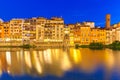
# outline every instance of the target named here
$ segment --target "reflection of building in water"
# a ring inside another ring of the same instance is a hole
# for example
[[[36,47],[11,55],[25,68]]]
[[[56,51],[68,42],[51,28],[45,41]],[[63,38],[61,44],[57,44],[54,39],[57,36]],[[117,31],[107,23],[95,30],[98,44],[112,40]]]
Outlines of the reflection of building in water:
[[[106,57],[104,57],[105,59],[106,68],[108,69],[112,69],[114,65],[114,60],[115,62],[114,57],[112,50],[108,49],[106,49],[105,52],[104,56]]]
[[[0,76],[2,73],[2,71],[7,71],[8,67],[6,59],[6,55],[5,52],[0,52]]]
[[[63,74],[63,70],[61,68],[61,59],[63,58],[62,55],[63,51],[62,53],[61,49],[49,49],[45,50],[43,54],[44,58],[44,73],[46,74],[50,74],[58,76],[61,76]],[[46,54],[46,55],[45,56],[45,54]]]
[[[67,53],[68,52],[63,52],[62,56],[63,54],[61,61],[61,68],[65,71],[67,71],[71,69],[72,65],[69,59],[69,57]]]
[[[112,67],[117,70],[119,73],[120,74],[120,51],[113,51],[111,50],[111,57],[112,57],[112,59],[114,59],[114,62],[112,60],[110,60],[114,66]],[[114,64],[113,63],[114,63]]]
[[[31,55],[29,51],[24,51],[25,61],[26,65],[30,68],[32,68],[31,57]]]
[[[9,67],[11,64],[11,53],[10,52],[6,52],[6,57],[7,64],[8,66],[7,71],[9,74],[10,68]]]
[[[15,74],[23,74],[24,73],[23,66],[24,61],[23,60],[23,55],[20,54],[20,51],[16,53],[16,50],[15,52],[11,52],[10,54],[10,52],[6,53],[7,59],[7,63],[9,66],[9,70],[8,70],[10,74],[14,75]],[[19,57],[20,56],[22,57],[18,59],[17,57],[19,53]],[[23,53],[22,52],[22,54],[23,54]]]
[[[38,49],[38,51],[30,49],[31,50],[21,50],[17,49],[9,51],[9,48],[7,52],[4,50],[5,51],[1,52],[0,57],[1,55],[0,60],[0,72],[2,75],[2,71],[8,72],[9,74],[14,75],[18,75],[29,74],[31,75],[44,74],[42,75],[46,74],[50,74],[54,75],[59,76],[63,75],[65,69],[66,70],[67,70],[71,68],[71,66],[68,55],[67,53],[62,51],[62,49],[48,49],[43,51],[39,51]]]
[[[43,56],[44,54],[44,59],[46,63],[51,64],[52,64],[52,54],[50,49],[46,49],[48,50],[45,50]]]
[[[82,58],[81,53],[79,49],[70,48],[70,53],[69,57],[70,55],[70,59],[72,63],[72,64],[76,66],[76,65],[81,64]]]
[[[11,53],[10,52],[6,52],[6,58],[8,65],[11,65]]]
[[[115,64],[115,60],[113,56],[114,56],[113,53],[117,53],[108,49],[104,50],[96,50],[84,49],[80,49],[68,48],[67,50],[59,49],[54,49],[36,50],[31,49],[29,50],[25,50],[21,49],[9,51],[10,50],[1,52],[0,57],[0,73],[1,75],[2,71],[5,71],[12,75],[21,75],[25,74],[34,75],[44,75],[49,74],[57,76],[62,76],[66,70],[67,72],[75,67],[76,69],[76,67],[85,72],[94,72],[99,66],[100,65],[104,65],[105,69],[107,70],[111,70]],[[116,61],[119,67],[119,56],[117,56],[116,59],[118,62]]]
[[[109,51],[110,50],[95,50],[85,49],[81,49],[82,61],[80,66],[81,70],[85,71],[86,72],[94,72],[98,67],[99,69],[100,65],[105,65],[102,67],[105,67],[105,69],[110,68],[114,67],[113,66],[114,59],[113,58]]]
[[[33,61],[33,65],[37,72],[40,74],[42,73],[42,68],[39,58],[38,53],[35,51],[33,51],[32,55],[33,59],[32,57]]]

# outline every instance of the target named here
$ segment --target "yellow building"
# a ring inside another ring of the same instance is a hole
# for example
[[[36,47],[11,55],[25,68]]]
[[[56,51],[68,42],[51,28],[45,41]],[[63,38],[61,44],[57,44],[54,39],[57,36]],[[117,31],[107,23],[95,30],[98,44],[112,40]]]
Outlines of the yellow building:
[[[45,31],[46,29],[44,36],[45,34],[45,38],[43,39],[48,39],[49,41],[58,42],[63,42],[64,38],[64,20],[61,18],[53,17],[49,20],[47,20],[47,22],[45,26]]]
[[[0,23],[0,41],[4,41],[4,28],[2,23]]]
[[[36,22],[40,24],[37,24],[36,33],[36,39],[37,41],[50,42],[63,42],[64,36],[64,20],[62,18],[52,17],[51,19],[39,18],[38,17],[38,22]]]
[[[0,41],[10,41],[10,31],[9,22],[2,22],[4,23],[0,23]]]
[[[91,29],[91,42],[98,42],[99,40],[100,35],[99,34],[99,29],[95,28],[93,29]]]
[[[46,26],[47,19],[42,17],[40,17],[36,19],[36,41],[43,42],[44,42],[44,40],[45,34],[44,36],[45,32],[44,34],[45,28],[45,24]]]
[[[23,27],[22,33],[23,31],[22,36],[22,37],[24,44],[29,44],[30,42],[30,23],[28,22],[24,22]]]
[[[95,42],[96,43],[97,42],[105,44],[106,40],[106,30],[104,29],[98,28],[95,28],[91,29],[91,39],[90,37],[91,41],[91,42]]]
[[[63,43],[64,41],[64,46],[70,46],[70,28],[66,26],[64,29],[64,40]]]
[[[81,29],[80,31],[81,24],[77,23],[76,25],[75,23],[74,30],[74,43],[80,43],[80,33]]]
[[[24,21],[23,19],[13,19],[11,20],[10,21],[10,39],[13,40],[18,41],[22,41],[22,28]]]
[[[106,44],[110,44],[115,41],[119,39],[115,37],[119,36],[120,35],[116,35],[116,29],[109,29],[107,30],[106,31]]]
[[[115,33],[116,37],[116,41],[120,41],[120,27],[117,27],[115,32],[116,34]]]
[[[38,18],[32,18],[30,19],[25,19],[24,22],[24,28],[23,26],[24,30],[24,34],[22,34],[29,38],[30,41],[35,41],[36,39],[36,19]]]
[[[4,20],[0,19],[0,41],[4,41],[4,32],[3,21]]]
[[[3,30],[4,36],[4,40],[6,41],[10,41],[10,26],[9,22],[4,22],[3,25],[4,32]]]
[[[74,26],[76,25],[72,24],[68,24],[67,27],[68,27],[70,31],[69,36],[70,42],[70,46],[74,46]]]
[[[105,44],[106,42],[106,30],[104,29],[98,29],[100,30],[99,33],[100,37],[99,42]]]
[[[47,42],[55,43],[55,44],[59,42],[60,44],[64,42],[66,38],[68,41],[70,46],[73,46],[74,44],[87,45],[88,45],[93,42],[99,42],[105,44],[109,44],[116,40],[120,40],[120,38],[118,34],[120,34],[120,28],[119,30],[120,23],[114,25],[116,29],[112,29],[112,27],[110,27],[110,15],[107,15],[106,18],[106,28],[108,29],[95,28],[95,23],[93,22],[86,22],[74,24],[70,24],[66,25],[65,26],[64,21],[62,18],[54,17],[50,18],[52,19],[47,19],[42,17],[26,19],[13,19],[9,21],[11,22],[2,22],[2,20],[0,20],[0,40],[3,41],[3,40],[6,41],[12,40],[13,41],[24,41],[28,43],[28,44],[33,41],[46,43]]]
[[[74,42],[75,44],[86,45],[90,44],[90,31],[91,27],[87,25],[84,24],[86,23],[77,23],[76,25],[75,23],[74,30]]]
[[[91,40],[90,34],[91,35],[90,33],[91,29],[90,31],[90,26],[81,26],[80,29],[80,45],[89,45]]]
[[[105,44],[106,40],[106,30],[104,29],[98,28],[94,28],[90,26],[83,24],[77,24],[79,23],[75,24],[74,29],[74,43],[77,44],[84,45],[88,45],[93,42],[97,42]]]
[[[120,27],[120,22],[116,24],[113,24],[113,28],[116,28]]]

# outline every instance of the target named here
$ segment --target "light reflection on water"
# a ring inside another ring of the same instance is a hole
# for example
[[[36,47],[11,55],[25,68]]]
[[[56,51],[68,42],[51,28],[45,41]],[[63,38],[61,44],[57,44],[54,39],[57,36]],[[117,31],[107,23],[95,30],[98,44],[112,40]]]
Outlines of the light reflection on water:
[[[94,73],[101,65],[105,71],[105,78],[108,79],[108,75],[110,77],[115,73],[120,74],[120,51],[113,51],[109,49],[101,50],[91,50],[86,48],[82,49],[76,49],[72,48],[66,49],[59,48],[61,49],[41,49],[37,50],[33,49],[12,49],[4,49],[0,48],[0,73],[1,75],[3,71],[8,73],[9,74],[14,76],[15,75],[22,75],[26,74],[33,75],[44,76],[50,74],[56,76],[63,76],[66,71],[70,71],[71,70],[76,69],[85,73]]]

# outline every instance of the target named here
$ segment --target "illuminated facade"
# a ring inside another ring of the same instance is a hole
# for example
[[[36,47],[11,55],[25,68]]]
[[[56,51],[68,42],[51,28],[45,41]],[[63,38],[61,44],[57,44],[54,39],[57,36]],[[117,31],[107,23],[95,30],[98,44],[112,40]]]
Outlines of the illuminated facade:
[[[70,28],[66,26],[64,29],[64,34],[65,34],[64,39],[63,43],[64,41],[64,46],[70,46],[71,45],[70,42]]]
[[[78,23],[74,25],[74,31],[73,29],[74,33],[74,43],[77,44],[75,43],[82,45],[88,45],[93,42],[99,42],[105,44],[106,42],[106,30],[105,29],[97,28],[91,28],[90,26],[83,24]]]
[[[109,29],[107,30],[106,31],[106,44],[110,44],[116,40],[116,36],[120,36],[118,35],[116,35],[116,30],[114,29]]]
[[[89,28],[95,28],[95,23],[93,22],[83,22],[84,25],[89,26],[91,27]]]
[[[48,20],[46,25],[45,26],[45,39],[44,37],[45,40],[49,39],[49,42],[51,39],[54,43],[54,41],[59,42],[63,42],[64,36],[64,20],[61,18],[53,18],[50,20]]]
[[[4,39],[4,28],[2,22],[0,25],[0,41],[3,41]]]
[[[24,36],[25,36],[29,39],[27,40],[34,41],[36,40],[36,18],[32,18],[30,19],[25,19],[24,26],[24,33],[25,31]]]
[[[81,25],[82,24],[79,23],[75,24],[74,29],[74,43],[80,43],[80,29]]]
[[[38,18],[37,20],[39,20],[37,23],[39,22],[39,24],[37,24],[36,33],[36,39],[37,41],[52,42],[63,42],[64,36],[64,20],[62,18],[58,18],[54,17],[50,19],[46,19],[42,18],[43,19]]]
[[[23,19],[13,19],[11,20],[10,21],[10,40],[12,40],[15,41],[13,40],[22,41],[22,28],[24,21]]]
[[[44,36],[45,32],[45,25],[47,21],[47,19],[42,17],[40,17],[36,19],[36,41],[43,42],[44,42],[44,40],[45,34]]]
[[[4,40],[6,41],[10,41],[10,27],[9,22],[4,22],[3,25],[4,32],[3,30],[4,36]]]
[[[120,27],[120,22],[116,24],[111,25],[114,27],[112,28],[116,28]]]
[[[82,45],[86,45],[90,44],[91,39],[90,28],[89,26],[81,26],[80,29],[80,44]]]
[[[84,45],[88,45],[93,42],[99,42],[105,44],[110,44],[114,41],[116,40],[120,41],[120,23],[116,24],[115,24],[112,26],[110,26],[110,14],[106,15],[106,28],[104,29],[100,28],[96,28],[94,22],[87,22],[72,24],[65,25],[64,22],[65,21],[61,18],[55,17],[51,17],[53,18],[49,19],[42,17],[37,17],[26,19],[13,19],[8,22],[2,22],[4,21],[0,20],[0,41],[10,41],[14,43],[14,42],[21,41],[23,43],[27,44],[36,43],[34,44],[41,43],[50,43],[55,44],[60,43],[60,44],[65,42],[66,40],[69,45],[70,46],[74,46],[76,44]]]
[[[97,42],[105,44],[106,42],[106,31],[107,30],[98,28],[94,28],[92,29],[91,30],[91,35],[90,33],[91,37],[90,40],[91,38],[91,42]]]
[[[116,28],[116,40],[119,41],[120,41],[120,27]]]
[[[23,27],[23,32],[22,30],[23,34],[22,33],[23,42],[26,44],[28,44],[30,40],[30,23],[28,22],[24,22]]]
[[[91,43],[91,29],[95,27],[95,26],[94,22],[82,22],[84,23],[79,23],[75,24],[74,29],[74,42],[77,43],[81,44],[82,45],[87,45]]]
[[[4,22],[0,23],[0,41],[9,41],[10,39],[10,30],[9,23],[7,22]]]
[[[70,45],[73,46],[74,44],[74,26],[76,25],[72,24],[68,24],[67,27],[68,27],[70,31],[69,30],[69,35]]]
[[[99,42],[105,44],[106,44],[106,30],[104,29],[99,29],[99,35],[100,35],[98,43]]]
[[[120,41],[120,27],[119,26],[115,28],[111,31],[115,31],[111,34],[113,35],[113,40],[116,41]],[[113,41],[112,40],[112,42],[113,42]]]

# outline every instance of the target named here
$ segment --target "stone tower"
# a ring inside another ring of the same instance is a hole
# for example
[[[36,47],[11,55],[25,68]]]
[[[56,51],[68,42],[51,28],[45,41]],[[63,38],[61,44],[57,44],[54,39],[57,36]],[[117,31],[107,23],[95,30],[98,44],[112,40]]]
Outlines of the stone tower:
[[[110,14],[107,14],[106,17],[106,28],[109,29],[110,27],[110,16],[111,18]]]

